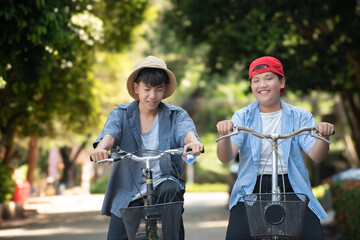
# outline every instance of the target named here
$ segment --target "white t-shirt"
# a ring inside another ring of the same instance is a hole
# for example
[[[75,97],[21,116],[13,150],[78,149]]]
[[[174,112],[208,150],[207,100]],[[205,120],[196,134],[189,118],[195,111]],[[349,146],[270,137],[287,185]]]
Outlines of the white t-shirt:
[[[147,132],[141,132],[142,145],[142,149],[153,150],[158,150],[159,148],[159,122],[158,115],[157,115],[152,125],[151,129]],[[178,181],[172,176],[162,177],[162,172],[160,166],[160,160],[158,161],[154,161],[150,163],[152,171],[153,181],[153,185],[154,189],[166,180],[172,180],[176,182]],[[140,190],[133,198],[132,201],[138,199],[142,196],[146,194],[147,189],[146,187],[146,183],[145,172],[143,172],[142,176],[142,180]]]
[[[261,139],[261,149],[259,165],[258,170],[258,175],[265,174],[272,175],[272,147],[271,140],[267,139]],[[262,127],[262,133],[265,134],[281,133],[281,120],[282,110],[277,111],[269,113],[261,113]],[[278,174],[284,174],[288,173],[288,169],[284,162],[283,151],[281,144],[278,147]],[[281,139],[277,142],[281,141]]]

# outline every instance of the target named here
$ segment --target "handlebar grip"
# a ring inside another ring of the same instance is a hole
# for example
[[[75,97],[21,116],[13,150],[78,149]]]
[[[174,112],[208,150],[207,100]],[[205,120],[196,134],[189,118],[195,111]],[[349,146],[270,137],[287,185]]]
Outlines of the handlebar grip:
[[[319,133],[319,131],[316,127],[316,133]],[[334,135],[335,134],[335,130],[334,130],[331,135]]]
[[[192,149],[186,149],[189,151],[185,154],[192,153]],[[205,148],[203,148],[203,150],[199,153],[204,153],[205,152]]]
[[[93,162],[94,162],[94,159],[93,161],[92,156],[90,156],[90,161]],[[108,154],[110,158],[110,156],[112,154]]]

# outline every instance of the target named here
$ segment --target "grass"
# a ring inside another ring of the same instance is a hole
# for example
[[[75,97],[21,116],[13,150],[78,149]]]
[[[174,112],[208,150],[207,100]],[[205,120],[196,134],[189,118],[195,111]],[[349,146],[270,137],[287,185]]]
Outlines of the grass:
[[[207,183],[201,184],[196,183],[192,184],[187,184],[186,187],[186,192],[228,192],[229,188],[229,186],[225,183]]]
[[[322,199],[324,197],[326,190],[329,190],[330,189],[330,185],[328,184],[322,184],[324,185],[320,185],[316,187],[312,188],[313,193],[318,200]]]

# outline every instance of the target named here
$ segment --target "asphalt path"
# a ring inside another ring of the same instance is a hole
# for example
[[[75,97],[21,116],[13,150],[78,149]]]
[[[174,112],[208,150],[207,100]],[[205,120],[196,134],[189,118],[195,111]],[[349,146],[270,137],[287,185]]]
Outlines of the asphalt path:
[[[100,210],[104,196],[102,195],[72,195],[30,198],[28,202],[24,205],[25,213],[25,217],[9,221],[4,221],[0,223],[0,239],[13,240],[106,240],[109,221],[109,217],[100,215]],[[225,239],[229,213],[227,206],[228,202],[228,194],[224,192],[218,193],[185,193],[184,217],[185,235],[185,240],[218,240]],[[322,222],[325,239],[330,240],[340,240],[341,236],[338,231],[334,219],[334,213],[330,212],[329,217]]]
[[[103,195],[69,195],[65,196],[58,196],[30,198],[24,206],[26,216],[24,218],[8,221],[3,221],[0,226],[0,239],[15,240],[102,240],[106,239],[107,232],[109,221],[109,217],[100,215],[100,210],[103,198]],[[229,212],[227,208],[228,193],[185,193],[184,217],[185,235],[187,240],[220,239],[224,239],[226,231],[228,216]]]

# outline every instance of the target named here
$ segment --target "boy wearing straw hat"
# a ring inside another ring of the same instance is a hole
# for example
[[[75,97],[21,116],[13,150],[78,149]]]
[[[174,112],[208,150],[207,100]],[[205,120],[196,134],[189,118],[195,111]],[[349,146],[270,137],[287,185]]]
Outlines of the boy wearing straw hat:
[[[127,87],[129,93],[135,100],[128,104],[120,105],[111,112],[102,131],[94,143],[94,150],[91,156],[95,162],[108,157],[108,150],[116,146],[127,152],[134,152],[140,149],[162,150],[179,148],[183,147],[185,152],[190,148],[194,155],[199,155],[204,147],[199,139],[193,121],[184,109],[169,104],[163,103],[162,99],[170,97],[176,89],[176,80],[174,75],[167,67],[164,61],[153,56],[149,56],[136,64],[136,68],[128,78]],[[124,160],[114,163],[106,191],[101,214],[111,216],[108,234],[108,239],[128,239],[119,209],[134,206],[139,206],[143,205],[142,195],[146,193],[141,167],[129,167]],[[183,196],[185,189],[185,183],[179,177],[183,173],[184,165],[180,156],[171,156],[172,165],[164,159],[155,162],[153,176],[155,193],[162,193],[158,203],[164,203],[172,201],[183,201]],[[181,231],[179,239],[184,239],[184,228],[181,220]]]
[[[311,113],[298,107],[291,106],[280,99],[280,95],[285,92],[285,77],[282,64],[277,58],[266,56],[257,59],[252,62],[249,69],[249,78],[251,89],[256,101],[234,113],[232,120],[220,121],[217,125],[217,130],[221,136],[231,133],[234,125],[247,127],[264,134],[287,134],[303,127],[316,126],[315,121]],[[259,139],[249,134],[240,134],[220,140],[217,149],[217,154],[220,161],[226,163],[233,159],[239,151],[240,157],[238,175],[229,200],[230,216],[226,239],[251,239],[248,221],[243,200],[243,196],[250,193],[271,192],[272,156],[272,146],[268,141]],[[320,221],[327,216],[324,210],[313,194],[307,170],[302,155],[302,151],[306,152],[309,157],[315,161],[321,161],[328,155],[329,147],[327,143],[309,136],[298,136],[279,145],[279,184],[281,191],[303,193],[309,197],[309,203],[305,213],[304,230],[301,239],[324,239]],[[319,136],[329,139],[334,130],[334,125],[321,121],[317,126]]]

